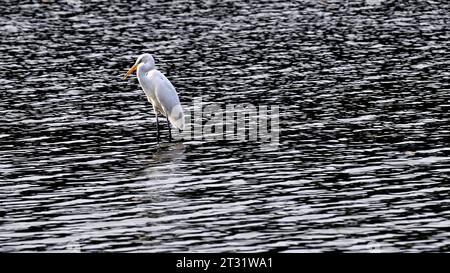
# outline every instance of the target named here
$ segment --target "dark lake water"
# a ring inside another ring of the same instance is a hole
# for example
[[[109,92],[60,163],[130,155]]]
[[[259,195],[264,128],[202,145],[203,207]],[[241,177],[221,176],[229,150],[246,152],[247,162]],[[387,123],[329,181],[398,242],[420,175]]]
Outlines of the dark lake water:
[[[450,4],[446,1],[195,1],[57,1],[2,1],[0,16],[0,114],[0,251],[162,252],[185,251],[201,252],[260,251],[298,252],[333,251],[450,251],[450,245],[450,40]],[[174,83],[184,107],[189,110],[195,98],[226,105],[244,103],[279,106],[279,146],[262,150],[260,141],[238,140],[208,141],[197,139],[168,142],[164,129],[161,143],[156,142],[155,116],[134,75],[127,81],[121,77],[141,53],[153,53],[158,68]]]

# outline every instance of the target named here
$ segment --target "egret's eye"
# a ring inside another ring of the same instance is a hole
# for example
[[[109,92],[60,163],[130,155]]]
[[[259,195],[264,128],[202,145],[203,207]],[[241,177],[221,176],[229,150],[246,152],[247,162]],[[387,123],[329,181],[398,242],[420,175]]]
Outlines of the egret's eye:
[[[140,55],[136,61],[136,64],[140,64],[143,60],[144,58],[141,56]]]

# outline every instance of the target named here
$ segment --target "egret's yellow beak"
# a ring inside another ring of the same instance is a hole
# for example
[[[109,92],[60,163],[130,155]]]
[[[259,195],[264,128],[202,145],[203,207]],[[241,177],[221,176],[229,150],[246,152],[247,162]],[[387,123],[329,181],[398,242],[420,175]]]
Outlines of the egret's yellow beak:
[[[130,68],[126,74],[123,79],[125,79],[133,72],[137,69],[138,65],[138,63],[135,64]]]

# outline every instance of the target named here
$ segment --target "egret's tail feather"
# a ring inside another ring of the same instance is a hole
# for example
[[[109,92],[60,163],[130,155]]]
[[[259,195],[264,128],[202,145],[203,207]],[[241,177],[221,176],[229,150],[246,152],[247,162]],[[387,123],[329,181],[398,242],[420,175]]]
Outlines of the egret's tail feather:
[[[182,118],[178,119],[174,120],[176,119],[169,118],[170,121],[172,125],[180,130],[184,130],[185,125],[184,120],[184,115]]]
[[[175,106],[169,116],[169,121],[170,119],[171,124],[180,130],[184,130],[185,124],[185,119],[183,111],[180,104],[179,103],[176,107]]]

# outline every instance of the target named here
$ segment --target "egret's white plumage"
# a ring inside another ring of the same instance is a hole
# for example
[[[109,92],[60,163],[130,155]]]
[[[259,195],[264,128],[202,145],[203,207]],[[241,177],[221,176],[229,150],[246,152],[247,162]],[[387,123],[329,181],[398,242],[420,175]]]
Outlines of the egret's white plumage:
[[[185,125],[185,121],[183,112],[176,89],[166,77],[159,71],[155,67],[155,62],[151,54],[141,54],[138,58],[135,64],[130,69],[125,76],[125,78],[130,75],[133,71],[137,69],[137,77],[142,88],[147,97],[148,100],[152,105],[157,118],[159,113],[166,117],[170,123],[178,129],[183,130]]]

